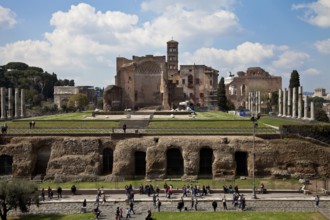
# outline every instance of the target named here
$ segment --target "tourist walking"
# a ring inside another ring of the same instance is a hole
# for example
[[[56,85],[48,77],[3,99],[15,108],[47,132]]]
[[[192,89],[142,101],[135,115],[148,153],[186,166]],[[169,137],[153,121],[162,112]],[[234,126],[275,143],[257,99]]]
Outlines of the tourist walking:
[[[226,202],[226,197],[224,194],[223,200],[222,198],[223,208],[224,210],[228,210]]]
[[[319,207],[320,199],[318,194],[317,196],[316,194],[315,201],[315,205],[318,209]]]
[[[58,199],[62,198],[62,188],[59,186],[57,189],[57,195]]]
[[[198,202],[197,197],[195,197],[194,202],[195,211],[197,211],[197,206]]]
[[[158,212],[160,212],[161,202],[158,197],[157,202],[157,206]]]
[[[134,203],[131,199],[129,206],[130,206],[130,211],[134,214],[135,214],[134,207]]]
[[[126,219],[131,218],[130,212],[130,208],[127,208],[126,213]]]
[[[214,210],[215,213],[217,206],[217,202],[214,200],[213,199],[212,206]]]

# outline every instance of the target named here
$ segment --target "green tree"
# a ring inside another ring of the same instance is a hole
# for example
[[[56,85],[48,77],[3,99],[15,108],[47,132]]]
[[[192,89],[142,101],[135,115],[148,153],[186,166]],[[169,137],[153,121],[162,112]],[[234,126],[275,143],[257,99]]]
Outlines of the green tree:
[[[322,122],[329,122],[329,119],[326,113],[323,109],[319,108],[316,108],[315,111],[315,120]]]
[[[218,102],[218,106],[220,111],[227,111],[228,109],[227,103],[228,104],[226,95],[226,91],[224,82],[224,78],[222,76],[219,82],[217,94]]]
[[[7,218],[8,211],[19,208],[23,212],[28,212],[28,206],[32,203],[36,203],[38,206],[39,202],[38,196],[39,198],[37,187],[35,183],[27,181],[17,180],[11,181],[0,181],[0,212],[1,220],[6,220]]]
[[[74,109],[80,109],[80,110],[87,106],[89,103],[87,96],[87,95],[80,93],[76,94],[75,94],[70,97],[68,102],[67,107]]]
[[[291,89],[295,87],[299,87],[300,85],[300,78],[299,74],[297,70],[293,70],[291,74],[289,85],[290,90]]]
[[[29,66],[27,64],[20,62],[10,62],[4,66],[6,67],[7,71],[8,69],[17,70],[24,70],[28,69]]]

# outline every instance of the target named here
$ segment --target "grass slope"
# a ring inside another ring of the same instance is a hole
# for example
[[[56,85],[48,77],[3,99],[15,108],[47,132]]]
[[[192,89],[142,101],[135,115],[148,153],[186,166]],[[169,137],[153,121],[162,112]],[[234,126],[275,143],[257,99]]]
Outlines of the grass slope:
[[[158,220],[170,220],[174,219],[187,220],[212,220],[216,219],[227,220],[238,220],[236,219],[245,220],[326,220],[326,218],[319,213],[309,212],[303,212],[305,213],[297,212],[214,212],[182,212],[181,213],[175,212],[153,212],[153,219]]]

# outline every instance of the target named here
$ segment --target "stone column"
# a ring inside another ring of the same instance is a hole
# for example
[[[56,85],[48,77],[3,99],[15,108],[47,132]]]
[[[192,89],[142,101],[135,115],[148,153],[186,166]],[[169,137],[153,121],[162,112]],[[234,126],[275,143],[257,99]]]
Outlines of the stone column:
[[[247,106],[248,104],[247,109],[251,110],[251,94],[249,91],[248,95],[248,99],[247,104]]]
[[[287,89],[285,88],[283,92],[283,115],[281,116],[286,117],[287,102]]]
[[[292,90],[293,95],[292,102],[293,100],[292,109],[292,118],[296,118],[296,114],[297,116],[296,111],[296,103],[297,105],[296,100],[297,102],[296,97],[296,88],[295,86]]]
[[[303,119],[305,119],[305,120],[309,118],[307,117],[308,111],[308,103],[307,96],[302,97],[304,98],[304,115]]]
[[[299,86],[298,89],[298,119],[301,119],[302,117],[302,90],[303,90],[302,86]]]
[[[278,115],[279,117],[282,116],[282,91],[283,90],[279,89],[278,98],[279,110]]]
[[[19,89],[17,88],[15,88],[15,101],[14,99],[15,103],[15,113],[14,117],[17,118],[19,117],[19,112],[18,114],[19,110]]]
[[[288,88],[288,94],[287,98],[288,96],[287,103],[287,117],[291,117],[292,116],[291,105],[292,107],[291,96],[291,90],[292,89]]]
[[[1,87],[0,91],[1,95],[1,119],[5,119],[6,117],[6,111],[5,96],[5,88]]]
[[[257,113],[260,113],[261,111],[261,92],[259,91],[256,92],[257,94],[258,106]]]
[[[24,89],[21,89],[21,113],[20,117],[23,118],[25,117],[25,100],[24,93]]]
[[[311,102],[310,105],[311,110],[310,114],[311,112],[310,116],[310,120],[315,120],[314,106],[314,102]]]
[[[8,116],[7,114],[8,119],[11,119],[12,117],[12,109],[13,111],[12,106],[12,88],[8,88]]]

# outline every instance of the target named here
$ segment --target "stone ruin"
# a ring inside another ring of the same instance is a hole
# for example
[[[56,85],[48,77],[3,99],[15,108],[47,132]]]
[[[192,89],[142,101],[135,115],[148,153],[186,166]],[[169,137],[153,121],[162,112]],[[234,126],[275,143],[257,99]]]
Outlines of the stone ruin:
[[[171,178],[194,179],[200,178],[229,179],[242,176],[251,177],[253,173],[253,150],[252,146],[253,140],[252,136],[145,136],[128,138],[94,137],[71,137],[67,136],[57,137],[14,137],[6,136],[1,138],[0,153],[0,175],[31,178],[52,179],[59,182],[64,181],[87,181],[106,180],[113,181],[137,178],[158,179]],[[277,177],[281,178],[300,177],[330,177],[330,148],[300,139],[277,139],[267,140],[256,137],[255,142],[256,162],[255,173],[257,177]]]
[[[11,88],[5,89],[7,88],[1,87],[0,90],[0,98],[1,118],[2,120],[16,118],[21,118],[25,117],[25,102],[24,89],[21,89],[15,88],[14,93],[14,101],[13,98],[13,89]],[[6,99],[6,94],[8,97],[7,101]],[[14,102],[14,109],[13,106],[13,100]],[[19,95],[20,92],[20,97]]]

